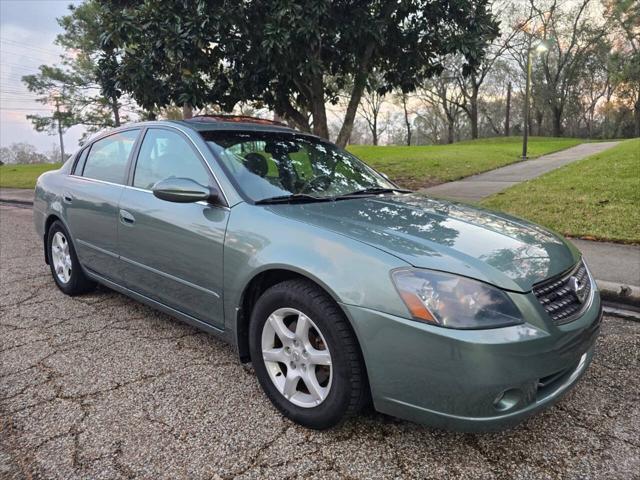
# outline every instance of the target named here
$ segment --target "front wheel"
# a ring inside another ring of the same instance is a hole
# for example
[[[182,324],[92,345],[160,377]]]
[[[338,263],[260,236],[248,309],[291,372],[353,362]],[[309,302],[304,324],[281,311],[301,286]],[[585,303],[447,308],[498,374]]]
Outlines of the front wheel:
[[[318,429],[330,428],[359,411],[368,397],[366,374],[357,342],[343,314],[333,300],[312,283],[302,280],[291,280],[276,285],[267,290],[258,300],[252,313],[250,327],[250,354],[260,383],[273,404],[287,417],[307,427]]]
[[[64,226],[60,221],[55,221],[48,230],[47,241],[48,257],[52,275],[57,286],[65,293],[69,295],[75,295],[87,292],[93,290],[97,284],[86,277],[80,266],[71,238]]]

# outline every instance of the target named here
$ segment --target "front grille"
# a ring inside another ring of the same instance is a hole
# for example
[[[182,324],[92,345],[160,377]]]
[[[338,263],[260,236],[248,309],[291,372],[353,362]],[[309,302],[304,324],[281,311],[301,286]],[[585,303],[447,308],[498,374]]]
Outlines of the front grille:
[[[580,316],[589,304],[592,295],[591,288],[591,280],[587,269],[583,261],[580,261],[578,265],[569,272],[538,284],[534,285],[533,292],[555,324],[562,324],[570,322]],[[584,290],[580,290],[581,294],[579,299],[576,289],[576,281],[578,286],[583,286]]]

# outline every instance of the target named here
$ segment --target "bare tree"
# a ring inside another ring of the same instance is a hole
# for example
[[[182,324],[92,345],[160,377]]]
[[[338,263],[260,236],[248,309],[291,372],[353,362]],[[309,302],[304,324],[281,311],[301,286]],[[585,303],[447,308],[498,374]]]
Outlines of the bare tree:
[[[406,140],[407,146],[411,146],[412,138],[412,131],[411,114],[413,113],[409,107],[410,97],[408,93],[400,91],[401,92],[396,93],[395,98],[396,102],[402,107],[403,118],[404,122],[404,126],[406,130]]]
[[[459,88],[456,78],[448,75],[446,69],[442,75],[425,83],[422,90],[419,92],[418,97],[425,102],[433,107],[437,107],[445,122],[447,131],[447,143],[453,143],[455,139],[455,135],[456,123],[462,111],[461,106],[463,95]]]
[[[385,95],[379,92],[383,84],[379,76],[374,74],[370,77],[365,91],[362,96],[358,113],[366,122],[372,135],[373,145],[378,145],[380,135],[386,130],[386,127],[379,127],[379,118],[380,112],[385,100]]]
[[[589,7],[593,4],[593,0],[581,0],[573,9],[556,0],[549,2],[541,2],[537,0],[530,0],[530,4],[538,29],[528,33],[548,43],[550,48],[540,59],[540,65],[544,78],[544,84],[539,87],[550,110],[552,122],[552,132],[554,136],[561,136],[562,129],[563,114],[572,90],[577,81],[587,59],[593,52],[594,45],[605,36],[606,30],[603,24],[597,25],[589,11]]]

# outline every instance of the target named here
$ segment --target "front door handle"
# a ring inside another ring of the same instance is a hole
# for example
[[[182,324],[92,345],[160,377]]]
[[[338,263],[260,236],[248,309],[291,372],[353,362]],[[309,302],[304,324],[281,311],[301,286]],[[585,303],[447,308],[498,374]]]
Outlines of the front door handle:
[[[130,225],[134,223],[135,223],[135,218],[132,214],[125,210],[121,209],[119,211],[120,219],[122,223]]]

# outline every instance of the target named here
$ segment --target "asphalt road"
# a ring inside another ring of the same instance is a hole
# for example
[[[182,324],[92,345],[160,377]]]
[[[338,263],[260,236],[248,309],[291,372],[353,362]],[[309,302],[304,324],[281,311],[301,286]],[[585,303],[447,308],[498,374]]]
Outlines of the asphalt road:
[[[300,428],[280,416],[262,393],[253,372],[237,363],[231,348],[216,339],[107,289],[74,299],[64,296],[55,286],[43,261],[41,244],[34,234],[29,210],[0,205],[0,416],[0,478],[155,478],[434,478],[507,479],[518,478],[621,479],[640,478],[640,323],[609,317],[605,318],[595,360],[581,384],[557,405],[513,430],[494,434],[458,434],[435,430],[370,412],[330,432],[316,432]]]

